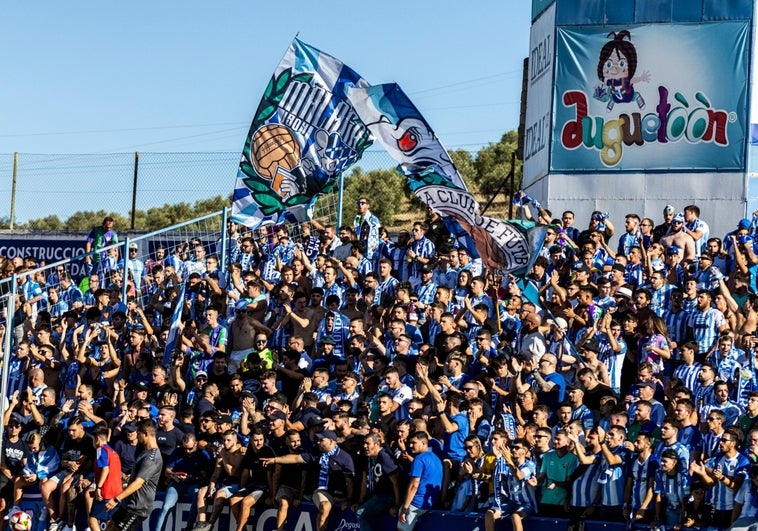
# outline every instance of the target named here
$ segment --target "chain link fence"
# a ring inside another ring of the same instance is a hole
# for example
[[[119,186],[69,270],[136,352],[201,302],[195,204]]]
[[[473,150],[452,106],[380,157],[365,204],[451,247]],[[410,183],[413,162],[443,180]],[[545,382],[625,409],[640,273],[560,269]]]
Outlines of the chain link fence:
[[[88,230],[107,214],[113,215],[121,229],[155,230],[219,210],[229,205],[240,156],[239,152],[142,152],[138,153],[50,155],[19,153],[14,164],[14,153],[0,154],[0,194],[9,199],[0,209],[0,228],[11,228],[11,217],[14,222],[13,227],[34,230]],[[392,178],[396,162],[383,150],[368,150],[357,165],[346,174],[345,190],[350,192],[350,177],[355,172],[373,177],[367,186],[365,179],[348,194],[343,211],[343,220],[351,220],[354,213],[353,195],[366,194],[377,206],[386,201],[393,201],[392,214],[381,219],[389,227],[405,227],[424,212],[420,205],[407,199],[407,194],[398,194],[398,187],[403,188],[402,179]],[[336,221],[337,193],[320,199],[317,205],[316,216]],[[496,214],[503,206],[497,202],[489,213]],[[481,195],[480,202],[485,205],[489,198]]]

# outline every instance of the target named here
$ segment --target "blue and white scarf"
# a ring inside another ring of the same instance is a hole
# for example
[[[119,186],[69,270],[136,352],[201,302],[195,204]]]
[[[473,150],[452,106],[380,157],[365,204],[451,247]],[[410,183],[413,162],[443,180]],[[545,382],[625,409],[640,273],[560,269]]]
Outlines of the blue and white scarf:
[[[338,454],[340,450],[338,446],[336,446],[330,451],[322,454],[319,459],[319,470],[318,489],[327,489],[328,485],[329,475],[329,462],[330,458]]]

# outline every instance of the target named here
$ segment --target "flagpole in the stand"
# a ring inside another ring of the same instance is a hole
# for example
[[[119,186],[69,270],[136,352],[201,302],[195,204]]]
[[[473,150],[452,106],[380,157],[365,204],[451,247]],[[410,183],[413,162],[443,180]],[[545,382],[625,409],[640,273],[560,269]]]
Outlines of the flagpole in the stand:
[[[344,187],[344,172],[340,172],[339,181],[338,199],[337,226],[338,227],[342,226],[343,199]]]

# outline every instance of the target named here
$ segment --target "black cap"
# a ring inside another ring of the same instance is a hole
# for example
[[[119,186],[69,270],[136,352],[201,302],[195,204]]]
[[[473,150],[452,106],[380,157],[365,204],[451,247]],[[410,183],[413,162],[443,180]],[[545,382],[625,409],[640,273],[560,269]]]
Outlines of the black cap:
[[[582,347],[582,349],[584,349],[592,351],[597,353],[600,349],[599,343],[598,341],[594,339],[589,339]]]
[[[268,415],[268,419],[270,420],[274,420],[278,419],[286,421],[287,417],[285,413],[283,411],[279,410],[274,410]]]
[[[316,435],[317,440],[328,439],[330,439],[336,442],[338,441],[338,438],[335,432],[331,430],[324,430]]]
[[[307,422],[307,428],[313,428],[311,427],[321,426],[325,425],[327,421],[322,418],[323,417],[318,416],[314,416],[310,418],[309,418]]]
[[[137,427],[135,423],[133,422],[129,422],[125,424],[124,424],[122,428],[122,430],[126,433],[132,433],[137,431]]]
[[[233,424],[231,415],[227,415],[223,414],[225,415],[218,415],[217,419],[216,420],[217,423],[226,423]]]
[[[134,381],[130,386],[132,390],[139,391],[147,391],[148,389],[148,385],[143,381]]]

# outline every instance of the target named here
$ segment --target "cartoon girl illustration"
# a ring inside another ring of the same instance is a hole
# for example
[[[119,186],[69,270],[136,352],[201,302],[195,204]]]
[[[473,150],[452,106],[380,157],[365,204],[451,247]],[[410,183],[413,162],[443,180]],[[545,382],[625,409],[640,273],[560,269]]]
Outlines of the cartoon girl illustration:
[[[637,66],[637,53],[635,47],[631,42],[631,36],[629,31],[623,30],[617,33],[613,32],[609,33],[608,37],[613,39],[605,44],[601,50],[597,68],[598,79],[604,84],[596,87],[593,97],[600,101],[607,102],[607,110],[611,111],[615,103],[626,103],[635,101],[640,109],[644,108],[645,102],[641,95],[633,89],[636,82],[649,82],[650,76],[646,69],[640,77],[634,77]]]

